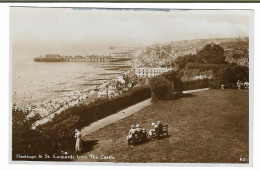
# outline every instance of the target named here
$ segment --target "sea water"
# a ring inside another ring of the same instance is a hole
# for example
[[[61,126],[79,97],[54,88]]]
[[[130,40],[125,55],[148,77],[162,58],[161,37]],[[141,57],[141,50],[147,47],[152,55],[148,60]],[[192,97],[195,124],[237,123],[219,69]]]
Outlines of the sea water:
[[[43,97],[50,97],[53,95],[53,91],[58,90],[74,90],[84,83],[85,81],[94,79],[102,77],[102,73],[111,73],[111,75],[118,73],[123,73],[123,70],[112,70],[114,69],[105,70],[109,67],[117,65],[126,65],[130,66],[130,61],[118,62],[103,62],[99,63],[81,62],[34,62],[33,58],[22,60],[17,60],[14,58],[12,62],[12,68],[11,72],[12,80],[12,102],[18,104],[24,104],[31,100],[35,100],[39,102]]]

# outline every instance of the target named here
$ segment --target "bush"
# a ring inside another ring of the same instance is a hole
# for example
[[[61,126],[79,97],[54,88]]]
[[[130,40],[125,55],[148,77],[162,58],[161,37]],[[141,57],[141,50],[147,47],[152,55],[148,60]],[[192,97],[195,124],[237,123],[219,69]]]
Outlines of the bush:
[[[173,86],[166,78],[162,76],[157,76],[159,77],[153,77],[149,82],[152,94],[153,101],[154,100],[158,99],[161,100],[167,100],[171,99],[171,95],[173,90]]]
[[[28,115],[30,111],[26,111],[19,109],[18,109],[14,106],[12,109],[12,159],[14,160],[18,160],[16,157],[17,154],[24,155],[33,155],[44,154],[46,153],[44,152],[49,150],[49,146],[45,143],[49,141],[47,137],[41,135],[41,133],[37,130],[33,130],[32,128],[32,124],[37,120],[40,118],[37,114],[34,118],[27,118],[27,114]],[[29,159],[24,159],[25,160],[31,160]],[[23,160],[23,159],[19,159],[19,160]]]
[[[220,79],[211,79],[209,82],[209,87],[212,89],[220,89],[222,83]]]
[[[220,88],[220,85],[223,84],[225,85],[225,88],[233,88],[236,84],[237,80],[243,81],[248,81],[249,79],[249,67],[239,66],[235,64],[230,64],[232,65],[227,65],[224,69],[220,70],[214,77],[214,79],[210,81],[210,88]]]

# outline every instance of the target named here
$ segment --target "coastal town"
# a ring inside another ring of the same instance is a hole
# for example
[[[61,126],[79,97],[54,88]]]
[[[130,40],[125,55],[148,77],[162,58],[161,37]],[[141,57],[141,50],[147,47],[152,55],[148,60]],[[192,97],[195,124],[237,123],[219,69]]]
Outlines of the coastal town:
[[[27,89],[23,92],[13,91],[13,98],[18,102],[13,104],[13,112],[23,112],[28,120],[34,120],[30,125],[30,130],[48,132],[55,128],[56,124],[64,124],[70,128],[70,124],[88,123],[90,124],[94,122],[97,126],[92,125],[84,128],[75,130],[75,136],[77,140],[83,141],[87,141],[86,137],[82,138],[78,138],[78,136],[89,134],[103,127],[133,114],[137,105],[144,106],[148,106],[152,104],[145,99],[152,97],[152,100],[155,95],[151,93],[153,86],[158,87],[160,82],[167,85],[171,90],[165,94],[170,95],[170,99],[175,99],[186,95],[183,90],[189,90],[186,92],[192,92],[208,90],[210,86],[215,89],[223,90],[232,88],[246,93],[249,88],[248,74],[249,54],[248,38],[242,38],[238,38],[193,40],[187,41],[180,41],[143,47],[133,48],[117,48],[120,50],[114,53],[116,56],[93,55],[68,57],[57,54],[47,54],[42,57],[35,57],[34,62],[38,64],[56,64],[60,65],[73,64],[84,64],[83,67],[91,67],[95,70],[100,70],[94,74],[79,72],[74,73],[71,77],[66,77],[67,83],[62,80],[56,80],[57,84],[46,84],[42,83],[38,85],[42,90],[33,90]],[[129,132],[126,138],[128,146],[133,146],[169,137],[171,128],[166,119],[161,117],[156,121],[152,120],[152,128],[146,133],[146,126],[139,122],[135,125],[131,125]],[[223,75],[223,68],[231,78],[224,82],[217,82],[216,76]],[[57,151],[62,160],[72,158],[66,158],[69,153],[67,151]],[[81,154],[83,147],[76,144],[76,152]],[[107,116],[114,114],[119,119],[112,119]],[[169,83],[164,83],[163,77],[169,79]],[[160,81],[156,85],[150,82],[156,80]],[[80,116],[77,122],[72,118]],[[64,138],[64,131],[58,136]],[[115,113],[122,108],[124,112]],[[125,110],[124,105],[131,106]],[[54,156],[53,160],[61,160]],[[83,160],[81,158],[72,160]],[[216,55],[212,59],[211,55]],[[238,78],[242,80],[233,80]],[[164,94],[160,92],[159,96]],[[67,143],[71,142],[70,138]],[[133,100],[125,100],[129,98]]]
[[[34,7],[10,7],[10,63],[11,85],[10,100],[11,125],[10,157],[12,162],[28,161],[86,163],[92,162],[119,163],[149,163],[232,164],[249,164],[252,154],[250,139],[252,132],[250,121],[252,115],[250,98],[254,87],[252,79],[253,45],[253,32],[254,10],[199,10],[167,9],[167,4],[164,9],[156,8],[112,8],[70,7],[66,8]]]
[[[218,44],[226,48],[225,49],[226,61],[230,63],[234,62],[242,66],[248,66],[249,59],[248,52],[248,38],[242,38],[215,39],[204,39],[185,41],[178,41],[165,44],[149,46],[142,48],[120,48],[112,47],[118,50],[111,54],[117,54],[107,56],[93,55],[82,57],[84,56],[65,56],[57,54],[46,54],[45,57],[38,57],[33,60],[36,62],[72,62],[109,63],[112,67],[111,72],[102,73],[93,79],[85,79],[79,84],[83,85],[78,89],[65,88],[61,89],[55,89],[51,90],[52,93],[56,94],[54,98],[44,100],[44,101],[34,104],[30,98],[28,103],[25,102],[21,103],[25,106],[20,106],[19,103],[14,105],[15,108],[20,108],[26,111],[30,111],[28,117],[32,117],[39,113],[41,119],[34,124],[34,128],[51,120],[54,116],[71,107],[80,104],[89,104],[97,99],[112,98],[127,92],[132,89],[143,85],[147,85],[150,78],[167,72],[175,69],[176,65],[175,62],[178,57],[189,54],[194,54],[207,44]],[[128,70],[116,72],[120,66],[115,67],[113,64],[123,61],[131,61],[129,68],[125,67]],[[189,78],[193,80],[212,78],[212,74],[205,73],[207,74],[200,73]],[[29,90],[23,94],[31,96],[33,95],[37,98],[39,97]],[[17,94],[13,91],[13,97]]]

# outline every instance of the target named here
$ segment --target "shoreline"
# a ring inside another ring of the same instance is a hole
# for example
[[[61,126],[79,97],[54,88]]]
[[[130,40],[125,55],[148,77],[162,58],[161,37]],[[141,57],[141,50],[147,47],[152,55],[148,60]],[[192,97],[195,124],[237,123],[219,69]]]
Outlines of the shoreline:
[[[108,82],[114,79],[118,75],[122,74],[126,72],[124,67],[109,71],[103,69],[104,64],[101,65],[94,65],[90,67],[99,69],[100,72],[89,74],[85,71],[80,71],[73,75],[64,75],[55,82],[46,79],[43,83],[39,84],[38,80],[34,81],[32,85],[31,82],[26,82],[18,87],[12,90],[12,104],[18,108],[30,111],[27,117],[32,117],[36,114],[40,114],[41,119],[37,121],[36,125],[42,124],[47,122],[52,119],[54,115],[59,114],[64,110],[71,107],[81,103],[84,101],[85,103],[89,103],[97,98],[88,98],[93,96],[98,92],[93,90],[97,87],[104,88]],[[114,66],[110,66],[110,63],[106,63],[106,68],[114,68]],[[104,75],[98,75],[103,72],[108,73]],[[130,65],[126,63],[125,65],[129,65],[130,69],[132,69]],[[26,87],[27,83],[30,87]],[[19,90],[19,92],[15,91]]]
[[[34,129],[38,128],[36,127],[38,126],[48,122],[56,115],[58,115],[63,111],[77,105],[82,104],[88,104],[98,99],[97,95],[98,93],[99,92],[94,90],[96,86],[92,86],[86,91],[88,91],[88,95],[86,96],[80,96],[73,101],[67,105],[65,105],[57,110],[49,114],[45,115],[45,117],[41,117],[43,118],[39,120],[34,123],[32,127]],[[104,89],[108,83],[116,78],[116,76],[117,76],[121,74],[127,74],[133,70],[133,68],[130,69],[130,70],[123,72],[113,76],[111,79],[105,80],[102,84],[98,86],[100,90]],[[33,116],[32,113],[31,115]],[[30,114],[29,115],[30,117]]]

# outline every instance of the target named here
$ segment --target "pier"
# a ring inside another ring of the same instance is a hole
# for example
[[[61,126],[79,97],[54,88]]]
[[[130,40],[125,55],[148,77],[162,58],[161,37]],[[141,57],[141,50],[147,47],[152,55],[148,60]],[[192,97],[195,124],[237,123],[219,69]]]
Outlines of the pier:
[[[121,58],[115,57],[83,57],[69,57],[55,56],[47,57],[49,56],[45,57],[38,57],[34,58],[34,61],[37,62],[114,62],[130,60],[130,58],[124,57],[119,57]]]

